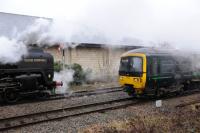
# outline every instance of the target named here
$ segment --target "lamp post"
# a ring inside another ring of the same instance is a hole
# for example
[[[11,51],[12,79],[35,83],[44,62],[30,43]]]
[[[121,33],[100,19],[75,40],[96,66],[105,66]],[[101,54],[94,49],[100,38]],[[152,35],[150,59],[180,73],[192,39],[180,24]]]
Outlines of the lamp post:
[[[65,68],[65,49],[63,47],[62,52],[62,57],[63,67],[63,71]]]

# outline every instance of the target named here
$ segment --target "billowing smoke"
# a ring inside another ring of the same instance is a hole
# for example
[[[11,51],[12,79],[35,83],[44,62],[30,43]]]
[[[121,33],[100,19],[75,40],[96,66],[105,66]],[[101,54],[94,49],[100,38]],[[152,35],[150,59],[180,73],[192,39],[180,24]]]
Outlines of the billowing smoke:
[[[0,62],[4,64],[9,63],[14,63],[20,60],[22,56],[27,54],[27,48],[25,44],[21,42],[17,42],[17,40],[13,39],[9,39],[5,37],[0,37]]]
[[[107,42],[107,38],[100,32],[99,31],[86,26],[80,23],[72,22],[64,20],[57,19],[51,20],[44,19],[40,18],[42,19],[36,19],[34,23],[32,25],[28,26],[26,30],[25,30],[21,33],[19,33],[17,37],[18,39],[26,44],[36,44],[39,46],[52,46],[56,44],[61,44],[65,47],[73,47],[78,46],[75,44],[82,43],[86,43],[90,42],[97,43],[105,43]]]
[[[200,9],[198,0],[163,0],[165,1],[157,0],[151,0],[153,1],[145,0],[140,1],[134,0],[112,0],[102,0],[96,1],[92,0],[78,1],[80,0],[54,1],[50,2],[46,0],[42,2],[38,1],[31,1],[29,5],[24,2],[20,2],[13,0],[12,3],[6,1],[1,3],[0,8],[4,9],[8,12],[18,12],[36,16],[41,15],[45,17],[53,18],[54,23],[44,22],[43,24],[52,26],[52,29],[46,28],[40,30],[48,31],[41,34],[35,34],[40,36],[38,41],[36,38],[36,42],[51,40],[50,42],[57,42],[61,40],[65,42],[88,42],[95,43],[118,44],[123,44],[142,45],[151,46],[152,43],[159,43],[165,41],[169,42],[177,48],[192,49],[200,49],[199,45],[200,41],[199,36],[200,33],[199,18]],[[52,37],[57,36],[54,40]],[[45,6],[47,2],[49,6]],[[58,17],[57,21],[54,20]],[[34,38],[29,40],[35,40]]]
[[[17,40],[22,41],[24,43],[28,45],[29,44],[35,44],[40,45],[44,39],[42,39],[47,37],[44,37],[44,34],[48,33],[50,28],[51,28],[51,22],[49,20],[43,19],[36,19],[33,24],[29,25],[24,31],[18,32],[17,37],[16,35]],[[48,42],[48,46],[50,44],[52,44]],[[50,37],[49,39],[51,39]]]
[[[54,3],[60,10],[56,11],[51,8],[48,11],[48,16],[51,16],[50,12],[54,14],[49,22],[44,22],[44,20],[39,20],[32,26],[35,28],[31,28],[23,35],[28,35],[31,31],[35,31],[32,33],[40,33],[38,34],[32,34],[33,36],[38,35],[38,38],[33,37],[30,42],[44,43],[46,42],[53,43],[57,42],[62,43],[70,42],[83,43],[102,43],[106,44],[131,45],[153,46],[163,42],[167,42],[175,48],[186,49],[200,49],[199,31],[199,16],[200,8],[198,7],[199,3],[197,0],[180,0],[172,1],[174,0],[163,1],[153,0],[150,2],[147,0],[141,1],[125,0],[110,0],[109,2],[105,0],[97,1],[88,0],[84,2],[80,2],[79,6],[76,2],[69,2]],[[65,44],[68,46],[71,44]]]
[[[63,94],[71,92],[68,90],[69,86],[69,85],[74,79],[73,80],[74,71],[71,69],[65,69],[65,70],[58,72],[54,73],[54,80],[57,81],[61,81],[63,82],[63,86],[62,87],[58,87],[56,90],[56,93],[61,94],[59,93]]]

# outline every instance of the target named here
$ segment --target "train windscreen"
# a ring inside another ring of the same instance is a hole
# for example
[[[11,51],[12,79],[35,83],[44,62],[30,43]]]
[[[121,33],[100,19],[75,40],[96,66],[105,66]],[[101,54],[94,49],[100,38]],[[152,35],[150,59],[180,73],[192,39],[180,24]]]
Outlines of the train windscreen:
[[[137,75],[142,73],[142,58],[140,57],[122,57],[121,60],[120,64],[119,73],[121,75]]]

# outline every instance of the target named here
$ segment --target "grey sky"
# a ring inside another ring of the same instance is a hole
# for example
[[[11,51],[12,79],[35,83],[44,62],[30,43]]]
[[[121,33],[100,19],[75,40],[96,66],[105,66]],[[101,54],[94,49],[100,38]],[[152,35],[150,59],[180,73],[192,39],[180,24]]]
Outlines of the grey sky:
[[[200,50],[200,0],[1,0],[0,9],[1,12],[5,12],[38,16],[46,17],[63,19],[68,21],[86,25],[104,34],[104,35],[112,40],[112,42],[119,42],[123,38],[133,38],[141,40],[144,44],[159,43],[165,41],[169,42],[175,46],[175,47],[179,47],[195,49],[197,48]]]

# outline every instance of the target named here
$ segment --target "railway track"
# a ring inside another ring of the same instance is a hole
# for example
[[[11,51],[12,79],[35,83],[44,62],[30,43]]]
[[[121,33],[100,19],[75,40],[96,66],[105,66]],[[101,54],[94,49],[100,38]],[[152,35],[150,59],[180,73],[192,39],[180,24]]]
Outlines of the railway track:
[[[144,103],[144,101],[148,101],[150,102],[156,99],[137,99],[133,97],[128,97],[127,95],[127,97],[119,99],[117,99],[106,101],[92,103],[82,104],[84,105],[79,105],[64,107],[52,110],[50,110],[42,112],[28,114],[17,116],[10,117],[6,118],[1,118],[0,121],[0,131],[3,131],[17,128],[41,123],[46,122],[58,120],[70,117],[80,116],[81,115],[92,113],[115,109],[122,108],[133,105]],[[108,88],[104,89],[100,89],[96,91],[95,90],[91,91],[85,91],[77,92],[68,97],[68,98],[73,97],[85,96],[102,94],[115,92],[123,90],[120,87],[115,90],[111,87],[110,90]],[[185,96],[198,93],[200,92],[199,90],[195,90],[193,91],[185,92],[184,94],[180,95],[176,98]],[[174,96],[168,96],[170,97],[161,98],[163,99],[174,98]]]
[[[64,94],[65,99],[67,96],[68,98],[77,97],[85,96],[96,95],[107,93],[109,93],[122,91],[124,90],[120,87],[113,87],[109,88],[99,89],[87,91],[78,91],[71,94]]]
[[[200,107],[200,99],[196,99],[198,100],[187,101],[189,102],[184,102],[175,106],[176,108],[180,108],[191,105],[195,105],[196,107]]]
[[[194,105],[198,107],[200,106],[200,100],[196,100],[192,101],[183,103],[180,104],[175,106],[176,108],[180,108],[191,105]],[[195,105],[196,104],[198,105]]]
[[[29,99],[31,98],[26,99],[26,98],[21,100],[18,102],[14,104],[8,104],[10,105],[2,103],[1,105],[4,106],[9,106],[16,105],[20,104],[33,103],[44,101],[58,100],[61,99],[70,98],[79,97],[86,96],[97,95],[106,94],[110,93],[123,91],[124,90],[120,87],[109,87],[111,88],[106,88],[93,90],[85,91],[80,91],[74,92],[71,94],[65,93],[67,94],[61,94],[51,95],[50,97],[42,99],[43,100],[39,99]]]
[[[138,100],[134,99],[134,102],[132,97],[126,97],[124,98],[111,100],[107,101],[91,103],[80,105],[73,106],[69,107],[60,108],[58,109],[41,112],[36,113],[28,114],[23,115],[0,119],[0,131],[3,131],[17,128],[35,124],[57,120],[63,119],[64,118],[73,117],[86,114],[98,112],[115,109],[122,108],[136,104],[141,103],[141,99],[140,102]]]

